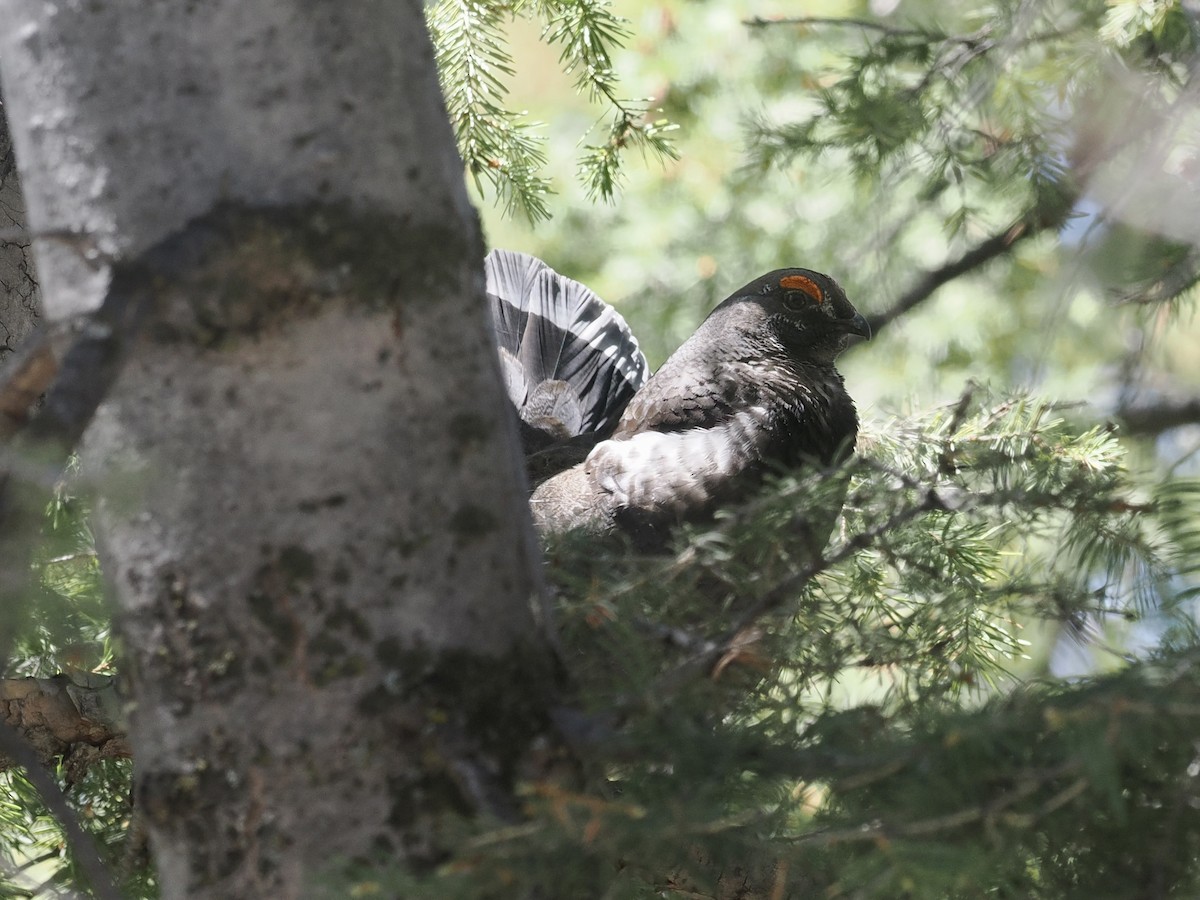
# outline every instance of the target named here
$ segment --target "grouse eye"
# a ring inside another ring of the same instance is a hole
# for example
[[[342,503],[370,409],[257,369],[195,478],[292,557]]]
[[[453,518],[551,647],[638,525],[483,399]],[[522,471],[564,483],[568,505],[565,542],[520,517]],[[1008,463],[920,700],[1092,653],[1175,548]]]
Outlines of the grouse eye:
[[[796,290],[785,291],[783,298],[783,303],[786,308],[792,311],[799,311],[805,308],[811,300],[804,292]]]
[[[797,311],[805,308],[812,303],[819,305],[825,302],[825,296],[820,286],[813,280],[803,275],[795,274],[785,276],[779,280],[779,287],[784,289],[783,303],[788,310]]]

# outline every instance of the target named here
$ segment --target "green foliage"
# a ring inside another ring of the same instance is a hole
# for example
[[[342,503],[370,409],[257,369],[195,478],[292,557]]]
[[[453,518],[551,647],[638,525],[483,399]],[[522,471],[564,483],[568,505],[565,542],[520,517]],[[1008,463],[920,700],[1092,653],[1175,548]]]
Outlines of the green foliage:
[[[512,74],[512,60],[503,40],[504,5],[473,0],[445,0],[429,10],[429,26],[436,46],[439,70],[443,80],[448,110],[462,155],[473,178],[481,190],[484,177],[493,185],[508,214],[519,211],[533,220],[548,217],[544,196],[549,190],[549,182],[537,174],[546,161],[540,142],[523,116],[502,106],[507,92],[503,78]]]
[[[592,101],[609,107],[611,119],[601,144],[585,144],[579,163],[579,175],[591,198],[612,201],[620,183],[624,152],[631,148],[661,159],[677,158],[667,134],[674,128],[664,119],[651,117],[651,101],[622,99],[611,56],[630,35],[624,22],[611,11],[609,0],[535,0],[531,2],[504,0],[441,0],[431,8],[428,17],[449,112],[466,165],[482,194],[484,178],[491,184],[507,213],[519,212],[532,222],[550,217],[545,196],[551,189],[549,180],[542,174],[547,158],[526,114],[506,108],[506,76],[513,75],[513,61],[504,34],[504,24],[520,12],[533,14],[543,25],[542,39],[559,47],[561,68]]]
[[[110,613],[102,592],[101,577],[86,505],[61,484],[46,511],[44,540],[35,566],[38,576],[33,583],[32,616],[22,623],[6,617],[5,628],[17,625],[7,677],[110,674],[115,670]],[[78,886],[79,876],[64,829],[19,769],[0,770],[0,897],[50,897],[55,890]],[[60,761],[55,778],[84,828],[93,835],[102,855],[130,898],[155,896],[152,877],[143,848],[132,841],[132,768],[129,760],[91,759],[82,750],[79,757]]]
[[[651,117],[650,100],[621,100],[610,54],[630,36],[625,24],[613,15],[607,0],[543,0],[534,6],[546,22],[544,38],[561,47],[559,60],[566,73],[574,75],[577,90],[586,92],[593,103],[604,103],[612,108],[612,116],[605,140],[600,144],[586,144],[579,163],[579,175],[591,198],[612,201],[619,186],[623,151],[633,148],[660,159],[676,159],[677,155],[667,136],[675,128],[666,119]]]
[[[679,343],[707,308],[757,272],[791,263],[833,271],[862,310],[880,314],[907,300],[926,274],[993,243],[998,250],[947,274],[938,294],[900,313],[899,327],[847,355],[847,384],[866,413],[859,458],[837,477],[782,478],[771,493],[689,535],[671,559],[647,560],[559,541],[549,554],[579,707],[596,718],[586,733],[587,788],[531,784],[522,826],[464,829],[462,852],[432,879],[404,881],[401,894],[466,897],[566,884],[591,897],[1186,897],[1197,893],[1196,599],[1200,594],[1200,483],[1194,431],[1128,438],[1104,416],[1145,389],[1194,395],[1196,234],[1169,225],[1169,212],[1191,182],[1152,171],[1163,159],[1193,159],[1195,16],[1176,3],[913,3],[893,18],[759,20],[751,3],[721,18],[679,2],[641,70],[672,84],[662,103],[679,130],[684,166],[630,191],[626,211],[561,215],[553,236],[506,235],[619,301],[655,360]],[[815,560],[810,536],[845,501],[831,545]],[[1052,402],[1008,386],[1035,383],[1041,397],[1089,398],[1093,405]],[[727,153],[731,122],[743,123],[745,147]],[[963,382],[1006,385],[999,395]]]
[[[431,879],[403,881],[404,896],[483,897],[501,883],[515,894],[550,884],[564,896],[717,895],[745,882],[752,896],[1061,897],[1087,890],[1111,897],[1152,874],[1164,888],[1188,893],[1200,879],[1194,853],[1200,838],[1193,738],[1200,707],[1200,652],[1193,640],[1076,685],[1030,675],[1022,634],[1045,624],[1072,629],[1164,615],[1190,626],[1176,563],[1200,551],[1200,482],[1170,482],[1149,498],[1124,466],[1124,453],[1111,431],[1075,427],[1052,405],[1025,397],[997,398],[973,386],[954,405],[872,430],[858,458],[837,473],[781,477],[765,495],[681,540],[671,558],[647,559],[565,538],[551,547],[550,568],[558,583],[567,664],[579,683],[578,707],[593,717],[580,746],[591,777],[586,791],[543,780],[526,785],[528,822],[463,832],[460,854]],[[811,532],[834,513],[844,501],[841,524],[825,553],[815,554]],[[1151,858],[1129,853],[1129,828],[1167,844]]]
[[[854,23],[840,23],[864,31],[865,39],[832,67],[810,113],[790,123],[761,116],[752,130],[751,159],[756,166],[788,166],[800,159],[828,152],[843,157],[858,179],[889,184],[899,180],[911,182],[922,204],[942,209],[950,234],[960,234],[990,206],[1012,218],[1033,217],[1060,225],[1079,189],[1063,159],[1070,145],[1062,109],[1079,104],[1096,85],[1106,58],[1087,38],[1095,32],[1097,11],[1085,4],[1046,4],[1031,7],[1006,3],[977,16],[980,26],[963,34],[950,34],[938,28],[870,30]]]
[[[11,674],[47,677],[63,671],[107,672],[112,665],[113,655],[109,609],[103,597],[100,569],[88,520],[89,512],[82,500],[60,485],[47,509],[45,536],[40,555],[35,564],[41,576],[34,585],[36,616],[16,634],[15,658],[20,661]]]
[[[0,853],[4,858],[0,876],[0,895],[14,898],[55,896],[57,890],[71,890],[82,882],[61,822],[47,810],[43,802],[18,769],[0,772]],[[129,898],[149,898],[157,896],[153,874],[148,865],[144,843],[138,844],[131,803],[132,762],[108,759],[81,765],[72,773],[62,766],[54,775],[85,830],[93,836],[104,862],[122,887],[122,895]]]
[[[1179,13],[1180,4],[1175,0],[1116,0],[1110,2],[1099,32],[1101,38],[1120,47],[1127,47],[1136,41],[1149,37],[1162,37],[1171,12]]]

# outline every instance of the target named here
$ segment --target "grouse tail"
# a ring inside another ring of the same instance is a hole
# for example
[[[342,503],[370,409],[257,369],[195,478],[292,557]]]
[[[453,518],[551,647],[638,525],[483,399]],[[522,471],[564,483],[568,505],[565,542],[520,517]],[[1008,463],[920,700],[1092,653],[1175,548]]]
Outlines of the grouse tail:
[[[582,284],[560,275],[536,257],[512,251],[494,249],[485,260],[487,290],[507,391],[520,416],[527,454],[565,440],[587,436],[602,440],[614,429],[626,405],[649,376],[649,365],[623,317]]]

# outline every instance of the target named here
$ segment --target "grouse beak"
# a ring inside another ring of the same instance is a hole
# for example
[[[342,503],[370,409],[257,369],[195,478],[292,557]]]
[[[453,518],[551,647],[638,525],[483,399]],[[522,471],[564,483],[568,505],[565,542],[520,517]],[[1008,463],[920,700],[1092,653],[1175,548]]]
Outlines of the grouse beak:
[[[857,312],[852,319],[846,320],[842,320],[844,330],[848,333],[860,336],[867,340],[871,340],[871,330],[869,324],[864,316]]]

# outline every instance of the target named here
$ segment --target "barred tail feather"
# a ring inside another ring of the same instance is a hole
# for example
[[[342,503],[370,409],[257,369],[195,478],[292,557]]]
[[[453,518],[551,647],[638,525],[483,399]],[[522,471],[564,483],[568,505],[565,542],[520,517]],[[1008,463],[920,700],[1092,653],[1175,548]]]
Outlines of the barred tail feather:
[[[540,259],[512,251],[494,250],[485,259],[487,289],[508,392],[525,423],[560,438],[592,434],[604,436],[613,429],[626,405],[648,377],[648,364],[626,322],[614,309],[581,284],[556,273]]]

